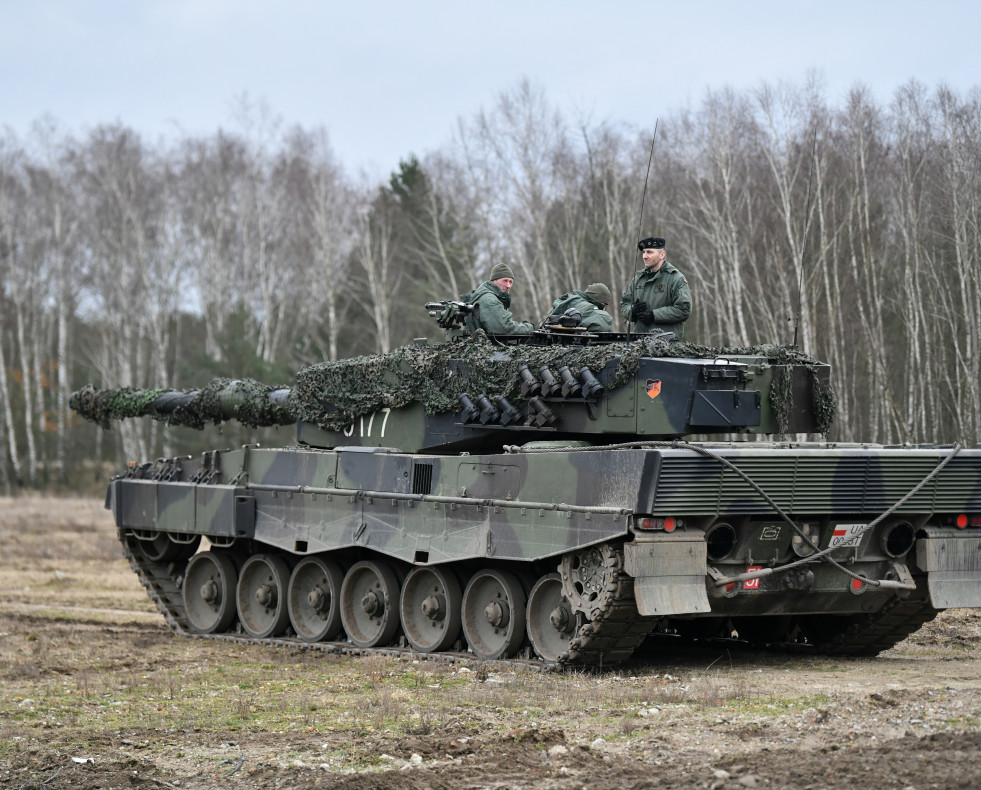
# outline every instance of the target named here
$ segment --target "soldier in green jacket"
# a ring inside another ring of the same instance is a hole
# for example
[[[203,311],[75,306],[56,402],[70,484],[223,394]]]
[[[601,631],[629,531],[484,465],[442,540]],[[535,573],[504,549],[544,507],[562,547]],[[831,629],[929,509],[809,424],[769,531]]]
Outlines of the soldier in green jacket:
[[[644,268],[635,275],[621,297],[620,311],[623,318],[635,323],[635,332],[674,332],[679,341],[683,336],[684,322],[690,317],[692,304],[688,281],[673,265],[666,261],[665,239],[650,237],[639,241],[638,248],[643,254]]]
[[[496,264],[491,270],[489,280],[482,283],[473,291],[461,296],[461,300],[479,305],[477,310],[467,316],[465,326],[470,332],[482,329],[489,334],[530,335],[535,327],[529,322],[515,322],[509,309],[511,300],[510,291],[513,285],[514,275],[510,267],[505,264]]]
[[[612,300],[611,292],[605,284],[599,283],[593,283],[584,290],[575,290],[556,299],[551,308],[550,315],[559,315],[570,309],[576,309],[582,317],[581,326],[591,332],[612,332],[613,318],[605,309]]]

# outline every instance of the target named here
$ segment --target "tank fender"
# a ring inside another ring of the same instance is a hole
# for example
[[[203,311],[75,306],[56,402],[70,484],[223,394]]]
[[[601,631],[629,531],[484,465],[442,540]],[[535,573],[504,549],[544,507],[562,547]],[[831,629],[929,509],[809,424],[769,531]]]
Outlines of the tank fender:
[[[956,533],[935,527],[927,527],[922,530],[916,542],[916,561],[919,568],[927,573],[928,588],[932,605],[938,609],[969,607],[981,607],[981,534],[973,531]]]
[[[624,546],[624,571],[634,578],[634,594],[639,614],[643,616],[664,616],[711,611],[706,589],[707,563],[707,551],[704,534],[643,535]]]
[[[121,478],[111,482],[106,501],[111,507],[117,527],[167,532],[175,532],[234,538],[253,538],[255,530],[255,502],[249,491],[243,487],[231,485],[206,485],[190,483]]]

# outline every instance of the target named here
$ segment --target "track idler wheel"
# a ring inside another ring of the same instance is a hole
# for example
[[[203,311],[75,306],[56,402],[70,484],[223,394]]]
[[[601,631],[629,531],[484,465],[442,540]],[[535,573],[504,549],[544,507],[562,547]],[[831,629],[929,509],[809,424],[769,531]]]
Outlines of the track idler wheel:
[[[234,563],[228,555],[211,551],[195,554],[188,563],[183,580],[182,591],[186,615],[192,629],[199,633],[219,633],[228,629],[236,615],[236,589],[238,576]]]
[[[149,537],[135,539],[131,544],[136,546],[146,559],[154,563],[180,562],[187,559],[196,552],[200,542],[200,535],[189,536],[186,540],[174,540],[167,532],[155,532]]]

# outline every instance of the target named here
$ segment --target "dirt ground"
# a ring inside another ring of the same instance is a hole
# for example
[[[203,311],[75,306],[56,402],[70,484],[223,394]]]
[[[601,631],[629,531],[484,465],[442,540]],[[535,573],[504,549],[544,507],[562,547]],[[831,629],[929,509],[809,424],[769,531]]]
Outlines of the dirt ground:
[[[667,642],[644,661],[602,673],[534,671],[527,668],[381,657],[350,657],[297,649],[177,638],[168,630],[121,556],[108,513],[92,500],[0,498],[0,786],[14,788],[250,787],[423,788],[748,788],[978,788],[981,780],[981,613],[951,610],[878,659],[848,660],[767,654],[724,647],[683,648]]]

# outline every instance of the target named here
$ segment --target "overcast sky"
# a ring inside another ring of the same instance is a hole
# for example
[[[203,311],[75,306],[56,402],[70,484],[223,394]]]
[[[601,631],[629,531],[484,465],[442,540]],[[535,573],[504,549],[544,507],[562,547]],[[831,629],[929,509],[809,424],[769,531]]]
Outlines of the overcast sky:
[[[235,127],[233,105],[242,94],[267,103],[286,125],[323,126],[346,169],[384,175],[410,153],[422,154],[449,141],[457,119],[492,104],[495,96],[526,77],[564,110],[645,128],[686,104],[697,105],[708,88],[751,88],[765,81],[803,83],[810,69],[821,73],[829,100],[835,103],[856,83],[864,83],[885,103],[897,87],[914,78],[932,87],[943,81],[961,93],[981,84],[981,2],[964,0],[911,1],[825,0],[814,2],[661,0],[437,2],[433,0],[267,0],[0,0],[0,124],[23,136],[35,120],[48,113],[68,131],[81,135],[96,124],[119,121],[144,133],[150,142],[184,133],[198,135]]]

